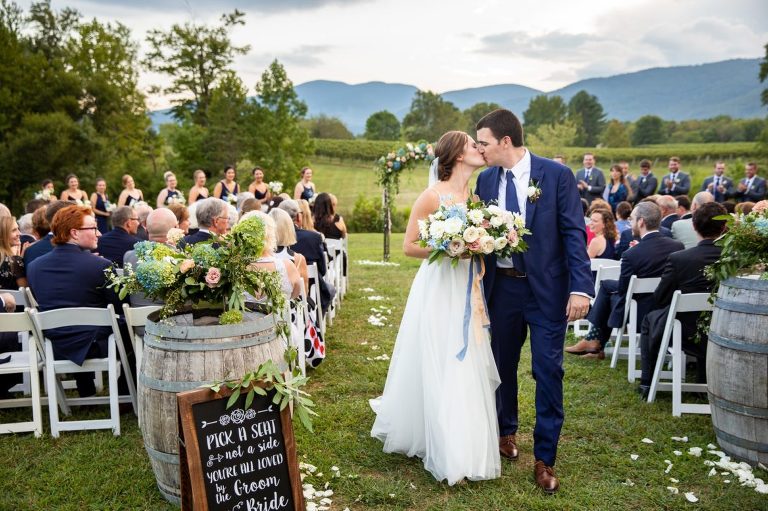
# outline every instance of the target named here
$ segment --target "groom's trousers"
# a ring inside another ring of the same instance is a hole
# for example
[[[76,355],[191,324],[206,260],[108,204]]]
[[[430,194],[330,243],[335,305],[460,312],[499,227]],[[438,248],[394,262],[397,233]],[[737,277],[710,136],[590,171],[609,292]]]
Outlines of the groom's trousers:
[[[559,438],[564,419],[563,398],[563,351],[565,332],[567,324],[564,310],[562,321],[550,321],[542,312],[537,303],[526,278],[518,278],[497,274],[489,303],[491,327],[492,348],[501,380],[496,396],[500,436],[516,433],[518,428],[518,367],[521,351],[529,328],[533,376],[536,382],[535,400],[536,420],[534,431],[534,457],[549,466],[554,466]]]

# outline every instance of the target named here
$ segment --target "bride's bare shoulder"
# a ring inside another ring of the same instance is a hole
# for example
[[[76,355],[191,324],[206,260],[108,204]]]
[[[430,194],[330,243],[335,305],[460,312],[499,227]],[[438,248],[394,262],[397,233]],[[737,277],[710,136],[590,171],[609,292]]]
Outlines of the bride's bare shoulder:
[[[434,186],[427,188],[423,191],[421,193],[414,203],[414,208],[430,210],[431,211],[435,210],[439,207],[440,201],[440,194],[438,190],[437,191]]]

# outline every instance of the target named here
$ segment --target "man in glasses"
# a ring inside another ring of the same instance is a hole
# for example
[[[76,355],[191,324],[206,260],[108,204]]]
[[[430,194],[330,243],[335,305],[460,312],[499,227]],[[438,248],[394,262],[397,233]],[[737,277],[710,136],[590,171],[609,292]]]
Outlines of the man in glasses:
[[[210,197],[196,203],[196,209],[195,213],[199,229],[196,233],[185,236],[179,245],[193,244],[208,240],[214,235],[222,235],[226,234],[229,228],[229,220],[227,203],[217,198]]]
[[[139,225],[139,221],[138,212],[133,207],[123,206],[116,209],[111,216],[113,229],[99,238],[97,251],[99,255],[113,262],[119,267],[123,268],[124,254],[134,248],[135,243],[141,241],[136,235]]]

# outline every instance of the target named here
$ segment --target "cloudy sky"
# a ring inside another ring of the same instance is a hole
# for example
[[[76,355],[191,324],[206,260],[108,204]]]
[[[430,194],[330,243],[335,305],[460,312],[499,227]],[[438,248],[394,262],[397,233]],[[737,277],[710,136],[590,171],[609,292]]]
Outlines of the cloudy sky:
[[[514,83],[549,91],[583,78],[611,75],[653,67],[706,63],[725,59],[762,57],[768,38],[768,2],[761,0],[484,0],[461,2],[451,0],[89,0],[52,0],[53,8],[74,7],[87,17],[119,21],[131,28],[135,39],[143,43],[147,29],[168,29],[173,23],[217,23],[222,13],[238,9],[246,13],[246,24],[233,29],[231,36],[235,44],[250,44],[250,54],[238,58],[233,66],[251,90],[268,64],[277,57],[295,84],[320,79],[357,83],[376,81],[412,84],[422,89],[439,92],[504,83]],[[168,78],[143,72],[142,86],[167,83]],[[153,98],[151,108],[167,106],[167,98]],[[26,9],[31,2],[15,0]]]

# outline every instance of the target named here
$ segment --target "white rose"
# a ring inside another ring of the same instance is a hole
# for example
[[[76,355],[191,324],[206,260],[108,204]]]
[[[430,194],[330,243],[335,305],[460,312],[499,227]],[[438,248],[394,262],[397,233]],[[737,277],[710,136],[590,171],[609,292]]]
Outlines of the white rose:
[[[420,236],[423,239],[427,239],[428,237],[429,232],[428,223],[426,220],[417,220],[418,224]]]
[[[463,240],[459,238],[451,240],[447,248],[447,253],[452,257],[457,257],[461,255],[465,250],[465,244]]]
[[[463,237],[464,241],[468,243],[472,243],[477,240],[480,236],[478,228],[471,226],[464,230]]]
[[[494,247],[496,251],[498,251],[502,250],[507,246],[508,242],[506,238],[502,237],[498,238],[494,241]]]
[[[479,237],[483,237],[488,235],[486,229],[482,228],[483,227],[478,227],[478,235]]]
[[[444,227],[445,233],[451,235],[455,235],[460,233],[463,226],[463,222],[460,218],[454,217],[444,221]]]
[[[430,214],[429,216],[428,214],[428,219],[430,223],[435,221],[436,219],[434,214]]]
[[[445,232],[445,225],[443,221],[435,221],[430,225],[429,230],[429,235],[433,238],[441,238]]]
[[[479,239],[481,251],[485,254],[489,254],[493,252],[495,248],[495,241],[493,237],[489,236],[484,236]]]
[[[534,186],[529,186],[527,189],[527,195],[529,198],[534,196],[536,194],[537,188]]]
[[[484,216],[482,211],[477,209],[473,209],[467,213],[467,217],[469,221],[476,225],[478,225],[482,223]]]
[[[496,205],[493,204],[489,206],[488,205],[487,210],[488,212],[493,215],[501,215],[506,211]]]
[[[502,217],[500,216],[492,216],[490,220],[490,224],[494,227],[499,227],[504,223]]]
[[[444,218],[442,212],[440,211],[438,211],[434,213],[434,218],[438,220],[442,220]]]

